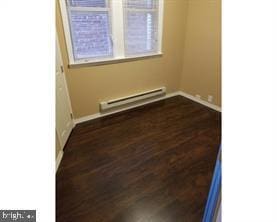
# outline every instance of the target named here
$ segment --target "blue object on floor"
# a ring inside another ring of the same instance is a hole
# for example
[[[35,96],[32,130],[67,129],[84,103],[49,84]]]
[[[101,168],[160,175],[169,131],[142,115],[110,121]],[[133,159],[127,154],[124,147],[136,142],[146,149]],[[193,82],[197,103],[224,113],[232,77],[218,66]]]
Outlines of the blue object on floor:
[[[213,177],[209,193],[207,201],[203,219],[202,222],[212,222],[215,215],[214,215],[216,210],[217,204],[221,189],[221,147],[220,147],[217,159]]]

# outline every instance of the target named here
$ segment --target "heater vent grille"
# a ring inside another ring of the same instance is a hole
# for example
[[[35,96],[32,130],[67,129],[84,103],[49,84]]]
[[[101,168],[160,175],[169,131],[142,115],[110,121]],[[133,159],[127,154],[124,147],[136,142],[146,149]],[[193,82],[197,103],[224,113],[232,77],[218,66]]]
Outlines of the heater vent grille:
[[[147,99],[153,97],[165,95],[166,91],[166,88],[164,87],[157,89],[140,93],[139,94],[131,95],[127,97],[120,98],[113,100],[108,101],[100,103],[100,108],[102,111],[119,106],[125,105],[129,103],[137,102],[141,100]]]

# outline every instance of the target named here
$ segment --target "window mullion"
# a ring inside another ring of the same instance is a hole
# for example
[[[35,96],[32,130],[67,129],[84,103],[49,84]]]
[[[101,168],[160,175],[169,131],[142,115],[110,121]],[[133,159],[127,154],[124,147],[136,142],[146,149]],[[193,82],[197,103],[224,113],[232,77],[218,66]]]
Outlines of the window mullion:
[[[124,44],[124,28],[123,9],[123,0],[110,0],[111,2],[111,7],[112,11],[111,15],[112,19],[111,18],[112,24],[112,37],[114,53],[114,57],[117,58],[124,58],[125,53]]]

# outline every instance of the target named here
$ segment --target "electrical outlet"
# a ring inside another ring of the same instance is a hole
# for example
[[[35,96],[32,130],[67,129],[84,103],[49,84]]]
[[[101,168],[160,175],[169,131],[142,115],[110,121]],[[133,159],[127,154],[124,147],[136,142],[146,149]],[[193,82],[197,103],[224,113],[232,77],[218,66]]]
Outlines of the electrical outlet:
[[[208,96],[208,102],[212,103],[213,101],[213,96],[209,95]]]
[[[201,99],[201,96],[197,94],[195,97],[198,99]]]

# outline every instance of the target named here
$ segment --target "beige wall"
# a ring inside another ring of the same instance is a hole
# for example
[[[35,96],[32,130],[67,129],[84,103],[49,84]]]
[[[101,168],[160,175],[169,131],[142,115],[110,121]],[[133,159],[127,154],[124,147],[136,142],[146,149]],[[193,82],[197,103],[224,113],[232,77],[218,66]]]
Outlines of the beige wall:
[[[111,64],[107,65],[65,69],[66,76],[74,114],[74,118],[90,115],[99,112],[99,102],[105,100],[125,96],[130,94],[163,86],[167,86],[168,92],[173,92],[179,90],[182,67],[182,63],[183,49],[185,31],[184,26],[184,12],[186,12],[186,5],[184,0],[165,0],[163,43],[163,56],[159,58],[154,58],[116,64]],[[68,63],[64,34],[59,10],[57,10],[57,30],[59,37],[64,64],[66,67]]]
[[[116,64],[74,68],[67,68],[68,62],[67,52],[59,7],[57,3],[57,31],[60,42],[61,49],[73,112],[75,118],[94,114],[99,112],[99,102],[105,100],[119,97],[142,91],[164,86],[168,88],[168,93],[176,91],[182,90],[193,95],[198,94],[205,98],[208,95],[214,95],[216,104],[220,104],[220,42],[220,7],[219,0],[214,1],[210,0],[165,0],[164,13],[163,42],[163,56],[158,58],[154,58]]]
[[[214,104],[221,106],[221,0],[189,0],[188,11],[186,23],[186,32],[184,52],[183,63],[183,69],[181,85],[181,90],[192,95],[200,94],[202,99],[207,100],[208,95],[212,95],[214,98]]]

